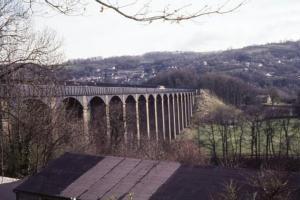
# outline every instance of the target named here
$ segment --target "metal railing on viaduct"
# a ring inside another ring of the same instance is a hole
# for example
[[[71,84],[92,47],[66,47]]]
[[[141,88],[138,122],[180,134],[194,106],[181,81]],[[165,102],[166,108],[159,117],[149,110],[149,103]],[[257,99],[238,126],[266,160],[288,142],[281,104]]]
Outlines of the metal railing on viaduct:
[[[103,103],[105,120],[106,132],[107,136],[111,138],[111,132],[112,120],[110,115],[110,111],[115,104],[112,102],[119,102],[122,106],[122,120],[125,140],[127,140],[129,123],[127,119],[129,114],[128,107],[133,107],[134,113],[136,138],[139,140],[143,131],[148,138],[170,140],[175,139],[178,134],[186,127],[190,124],[191,118],[193,114],[193,107],[195,103],[195,99],[196,91],[191,89],[157,88],[118,87],[75,86],[47,85],[32,86],[30,85],[20,85],[12,87],[4,85],[0,85],[0,98],[9,98],[20,97],[26,100],[32,99],[41,101],[53,109],[61,108],[60,106],[72,99],[80,104],[82,111],[84,133],[88,135],[90,128],[91,114],[95,100]]]

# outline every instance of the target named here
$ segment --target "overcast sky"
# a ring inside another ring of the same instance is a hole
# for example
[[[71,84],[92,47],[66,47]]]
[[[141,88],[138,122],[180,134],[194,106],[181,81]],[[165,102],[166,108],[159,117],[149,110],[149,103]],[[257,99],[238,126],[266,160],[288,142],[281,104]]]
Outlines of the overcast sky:
[[[83,58],[99,56],[105,57],[125,55],[137,55],[152,51],[195,51],[199,52],[237,48],[254,44],[263,44],[271,42],[278,42],[288,40],[300,40],[300,0],[250,0],[247,4],[232,13],[224,15],[212,15],[207,17],[199,18],[195,21],[182,22],[179,24],[172,24],[164,22],[157,22],[150,24],[143,24],[126,19],[116,14],[112,11],[107,11],[100,13],[98,4],[92,3],[88,5],[85,14],[78,16],[67,16],[59,14],[52,14],[46,17],[37,16],[34,20],[34,26],[38,29],[49,28],[55,30],[59,37],[63,39],[63,48],[68,59],[77,58]],[[198,0],[190,0],[196,8]]]

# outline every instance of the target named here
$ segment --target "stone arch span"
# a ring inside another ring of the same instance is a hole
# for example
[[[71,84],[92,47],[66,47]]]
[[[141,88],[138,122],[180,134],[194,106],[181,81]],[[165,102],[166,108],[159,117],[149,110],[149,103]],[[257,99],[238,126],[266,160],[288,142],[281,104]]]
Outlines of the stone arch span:
[[[158,140],[162,140],[164,139],[163,135],[164,129],[164,127],[163,122],[164,124],[163,118],[164,120],[163,114],[163,110],[161,109],[163,109],[162,105],[163,101],[162,95],[158,94],[156,97],[157,110],[157,114],[158,136]]]
[[[93,97],[89,97],[88,100],[88,106],[90,107],[92,101],[98,100],[104,103],[105,103],[105,97],[101,96],[91,96]]]
[[[176,139],[176,135],[179,134],[180,130],[180,126],[179,115],[180,111],[179,113],[179,108],[178,95],[176,94],[173,95],[174,99],[173,101],[174,105],[174,121],[175,125],[174,126],[175,133],[174,135]]]
[[[148,96],[148,101],[149,117],[149,127],[150,135],[150,139],[154,139],[156,138],[156,134],[155,117],[155,96],[151,94],[151,95]]]
[[[178,95],[178,100],[179,108],[178,106],[179,110],[179,116],[180,130],[181,132],[184,128],[184,127],[183,118],[184,120],[183,115],[184,117],[183,113],[183,109],[182,105],[183,105],[182,101],[183,103],[182,98],[183,100],[182,95],[180,92]]]
[[[190,104],[189,93],[187,93],[185,94],[186,102],[186,108],[187,122],[187,127],[190,123]]]
[[[139,123],[140,133],[141,139],[144,139],[148,137],[147,134],[147,123],[146,106],[146,101],[147,101],[145,96],[144,95],[140,95],[138,99],[138,104],[139,114],[138,118],[139,116]]]
[[[170,138],[172,139],[176,138],[175,137],[176,132],[174,118],[175,120],[175,113],[174,102],[174,98],[173,94],[170,94],[169,97],[170,106],[169,107],[170,111],[169,109],[170,115],[170,136],[169,140]]]
[[[96,151],[101,153],[101,149],[106,146],[105,145],[107,140],[107,131],[106,110],[106,105],[103,99],[97,96],[91,99],[88,105],[88,107],[90,111],[89,129],[89,133],[92,138],[92,142],[95,143]]]
[[[68,119],[73,119],[73,118],[77,119],[81,119],[83,116],[83,106],[79,100],[73,97],[68,97],[64,99],[63,99],[62,103],[63,109],[65,112],[66,117],[70,118]]]
[[[130,143],[135,141],[137,138],[137,128],[136,121],[137,123],[136,112],[136,101],[134,97],[135,96],[129,95],[126,99],[125,104],[126,102],[126,118],[127,136],[128,140]]]
[[[164,113],[164,119],[165,129],[164,133],[165,132],[164,138],[166,139],[170,139],[170,132],[171,126],[169,111],[170,111],[169,107],[170,109],[169,100],[169,95],[165,94],[163,96]]]
[[[117,145],[121,143],[123,141],[124,137],[125,129],[124,129],[123,110],[123,106],[122,99],[118,96],[114,96],[110,99],[109,106],[109,114],[110,126],[110,130],[111,144],[113,145]]]
[[[186,101],[187,103],[186,99],[186,95],[184,92],[182,95],[182,103],[183,117],[183,121],[184,127],[187,127],[187,111],[186,113],[187,109]]]

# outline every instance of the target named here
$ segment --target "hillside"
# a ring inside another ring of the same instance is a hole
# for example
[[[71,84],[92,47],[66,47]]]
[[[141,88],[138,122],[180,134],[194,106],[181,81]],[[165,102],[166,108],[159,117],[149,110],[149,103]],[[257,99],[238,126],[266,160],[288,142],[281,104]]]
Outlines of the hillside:
[[[100,57],[88,59],[84,59],[72,60],[67,63],[64,72],[64,80],[72,81],[72,84],[85,83],[96,83],[103,82],[108,83],[131,84],[141,84],[161,73],[177,69],[191,69],[200,74],[211,73],[216,73],[225,74],[236,77],[262,88],[271,87],[278,87],[282,92],[294,95],[300,84],[300,41],[295,42],[273,43],[270,44],[251,46],[240,49],[229,50],[225,51],[204,53],[190,52],[155,52],[149,53],[139,56],[130,56],[114,57],[103,59]]]
[[[187,139],[194,139],[197,137],[198,131],[198,127],[200,122],[205,120],[211,114],[221,109],[228,109],[232,111],[230,112],[240,112],[240,110],[233,106],[227,104],[209,90],[200,90],[200,92],[196,97],[194,111],[191,125],[184,130],[185,135],[183,133],[181,137]]]
[[[216,96],[211,93],[210,91],[206,90],[201,90],[200,95],[197,95],[196,98],[196,102],[195,109],[194,118],[199,119],[203,118],[204,117],[208,114],[214,111],[216,108],[226,106],[224,102]]]

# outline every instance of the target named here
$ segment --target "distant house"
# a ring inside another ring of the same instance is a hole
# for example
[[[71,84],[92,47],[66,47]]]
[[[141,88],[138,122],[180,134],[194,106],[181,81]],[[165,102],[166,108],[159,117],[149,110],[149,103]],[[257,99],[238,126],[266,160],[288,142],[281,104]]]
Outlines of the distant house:
[[[272,101],[270,95],[266,94],[267,95],[257,95],[256,98],[259,103],[264,104],[272,104]]]
[[[105,157],[67,153],[53,161],[44,169],[35,175],[28,178],[13,191],[16,193],[17,200],[52,200],[71,199],[75,200],[122,199],[127,200],[129,196],[133,196],[134,200],[156,199],[167,200],[192,200],[199,199],[204,200],[209,199],[224,189],[224,184],[233,179],[242,186],[248,187],[245,183],[245,170],[237,169],[229,169],[217,167],[205,166],[207,167],[182,165],[176,162],[156,161],[129,158],[113,157],[109,156]]]

